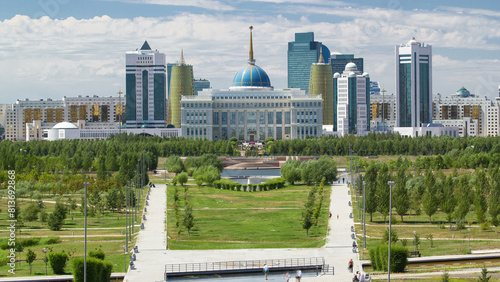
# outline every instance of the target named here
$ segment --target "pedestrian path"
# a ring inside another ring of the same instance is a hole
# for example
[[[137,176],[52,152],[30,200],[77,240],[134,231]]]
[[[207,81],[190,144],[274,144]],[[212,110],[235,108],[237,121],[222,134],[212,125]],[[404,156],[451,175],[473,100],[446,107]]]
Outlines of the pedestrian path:
[[[355,224],[349,216],[353,209],[349,204],[350,198],[347,184],[333,184],[331,188],[331,201],[330,210],[333,215],[329,221],[330,230],[326,238],[326,245],[321,248],[254,249],[214,250],[166,250],[165,222],[166,218],[166,185],[157,185],[151,191],[150,201],[146,215],[145,229],[140,231],[137,243],[139,251],[135,265],[137,269],[129,269],[124,281],[163,281],[165,264],[199,263],[225,261],[278,259],[297,258],[324,257],[327,264],[335,269],[335,275],[330,274],[320,277],[304,277],[301,281],[350,281],[353,275],[347,269],[349,259],[354,260],[354,272],[359,269],[358,255],[352,251],[352,237],[351,227]]]
[[[144,214],[147,220],[143,220],[144,224],[144,229],[139,232],[136,245],[139,252],[136,254],[135,269],[129,269],[125,277],[124,281],[163,281],[163,266],[162,259],[166,254],[166,234],[165,230],[166,210],[166,184],[155,184],[156,188],[151,188],[148,204],[150,205],[145,206],[147,210]]]

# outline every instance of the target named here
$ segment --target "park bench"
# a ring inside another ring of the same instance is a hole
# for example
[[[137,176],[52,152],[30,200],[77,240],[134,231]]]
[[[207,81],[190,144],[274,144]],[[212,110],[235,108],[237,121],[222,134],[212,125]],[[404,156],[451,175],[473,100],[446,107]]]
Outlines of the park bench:
[[[417,252],[409,252],[409,257],[421,257],[421,255],[419,251],[415,251]]]

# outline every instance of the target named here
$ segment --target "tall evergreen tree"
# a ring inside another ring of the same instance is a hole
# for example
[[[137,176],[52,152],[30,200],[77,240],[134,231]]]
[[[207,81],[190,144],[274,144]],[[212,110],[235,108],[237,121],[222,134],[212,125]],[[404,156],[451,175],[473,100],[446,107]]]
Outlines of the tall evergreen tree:
[[[482,223],[486,221],[486,214],[488,205],[486,199],[486,194],[489,189],[489,184],[485,173],[483,169],[479,169],[475,171],[474,180],[475,188],[474,205],[474,209],[476,216],[477,222]]]
[[[423,201],[423,205],[424,211],[429,217],[429,222],[432,223],[432,215],[433,215],[437,212],[439,204],[438,202],[436,190],[436,182],[433,173],[429,170],[427,170],[425,174],[425,189]]]
[[[408,195],[408,191],[406,187],[406,183],[408,178],[405,164],[399,167],[397,174],[397,178],[395,182],[394,201],[396,211],[400,216],[403,223],[403,216],[409,211],[410,207],[410,203]]]
[[[377,180],[377,198],[378,202],[377,207],[378,211],[384,216],[384,223],[386,220],[386,218],[389,213],[389,207],[390,201],[389,203],[390,193],[390,186],[387,184],[390,179],[389,169],[386,163],[383,163],[379,172]]]
[[[377,210],[378,205],[377,196],[377,178],[378,174],[377,169],[375,162],[371,162],[366,170],[365,177],[365,197],[366,195],[365,206],[366,212],[370,214],[370,222],[374,221],[373,220],[373,215]]]

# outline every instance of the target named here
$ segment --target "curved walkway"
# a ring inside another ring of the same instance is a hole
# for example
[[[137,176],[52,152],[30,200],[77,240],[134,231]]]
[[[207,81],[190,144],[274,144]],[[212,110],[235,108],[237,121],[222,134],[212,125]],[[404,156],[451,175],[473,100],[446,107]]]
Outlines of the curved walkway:
[[[335,276],[328,275],[313,278],[305,277],[301,281],[350,281],[353,275],[348,272],[347,265],[350,258],[354,260],[354,272],[359,269],[359,262],[357,253],[352,253],[352,235],[351,228],[354,224],[353,219],[349,218],[352,208],[348,203],[350,199],[347,184],[335,184],[331,186],[332,190],[330,210],[333,215],[329,222],[330,227],[325,246],[321,248],[301,249],[296,248],[280,249],[251,249],[217,250],[166,250],[166,236],[164,227],[166,216],[166,185],[157,185],[151,191],[149,206],[146,214],[145,229],[140,231],[137,245],[139,250],[135,264],[137,269],[129,269],[124,281],[163,281],[164,269],[165,264],[198,263],[237,260],[256,260],[294,258],[324,257],[327,265],[335,267]]]

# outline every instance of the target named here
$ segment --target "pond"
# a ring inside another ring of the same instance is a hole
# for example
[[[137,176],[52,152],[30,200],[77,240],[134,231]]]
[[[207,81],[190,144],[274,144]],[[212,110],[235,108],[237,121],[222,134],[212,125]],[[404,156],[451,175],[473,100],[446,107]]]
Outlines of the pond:
[[[247,169],[227,170],[223,170],[221,174],[221,178],[227,178],[244,185],[249,184],[258,184],[265,181],[269,179],[281,177],[281,173],[279,168],[273,168],[271,169]]]

